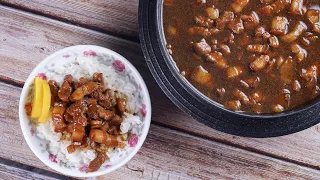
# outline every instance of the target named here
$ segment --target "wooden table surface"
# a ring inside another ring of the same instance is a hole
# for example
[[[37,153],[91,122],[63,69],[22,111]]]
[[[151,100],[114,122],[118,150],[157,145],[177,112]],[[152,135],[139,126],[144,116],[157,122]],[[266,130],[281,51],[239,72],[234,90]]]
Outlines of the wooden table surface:
[[[48,168],[33,154],[23,137],[19,124],[18,109],[18,102],[24,82],[33,68],[47,56],[56,51],[68,46],[83,44],[99,45],[116,51],[130,60],[140,72],[145,80],[149,89],[152,102],[152,122],[149,134],[142,148],[130,162],[113,173],[100,177],[96,179],[320,179],[320,124],[301,132],[277,138],[259,139],[239,137],[226,134],[207,127],[193,119],[179,109],[168,99],[155,82],[147,67],[139,44],[138,33],[138,0],[0,0],[0,143],[0,179],[70,179]]]

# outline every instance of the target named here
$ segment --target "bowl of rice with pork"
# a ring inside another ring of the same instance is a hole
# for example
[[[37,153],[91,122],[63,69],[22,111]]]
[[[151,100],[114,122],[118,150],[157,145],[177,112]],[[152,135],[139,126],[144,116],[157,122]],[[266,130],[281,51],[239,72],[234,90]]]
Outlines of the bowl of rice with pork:
[[[59,172],[70,176],[83,177],[99,176],[113,171],[128,162],[137,152],[141,147],[147,135],[151,119],[151,106],[149,94],[146,86],[139,73],[128,60],[111,50],[96,46],[83,45],[65,48],[51,55],[39,64],[29,76],[22,90],[19,106],[19,115],[21,128],[28,145],[37,157],[46,165]]]

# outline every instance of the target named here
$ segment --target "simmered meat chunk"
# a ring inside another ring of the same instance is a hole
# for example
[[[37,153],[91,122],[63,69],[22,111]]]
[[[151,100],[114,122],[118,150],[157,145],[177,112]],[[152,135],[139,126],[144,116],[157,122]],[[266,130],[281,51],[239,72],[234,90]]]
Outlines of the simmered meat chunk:
[[[89,163],[88,169],[86,170],[87,174],[89,172],[94,172],[98,170],[105,161],[107,158],[106,154],[104,153],[98,153],[97,157]]]
[[[212,27],[214,21],[211,19],[207,17],[202,16],[199,16],[195,17],[195,22],[200,26],[209,28]]]
[[[230,22],[234,19],[234,13],[230,11],[224,11],[223,15],[219,18],[216,21],[217,28],[221,30],[224,29],[225,25]]]
[[[211,48],[209,44],[207,43],[205,39],[201,39],[201,41],[197,43],[194,44],[194,49],[199,55],[203,55],[211,52]]]
[[[289,12],[292,14],[297,15],[303,15],[304,13],[303,4],[304,0],[292,0],[291,5]]]
[[[103,81],[103,74],[101,73],[97,73],[97,72],[93,74],[93,81],[96,82],[102,83]]]
[[[231,5],[231,7],[235,13],[239,13],[242,12],[242,11],[245,7],[246,6],[248,5],[249,1],[250,0],[234,0],[234,1]]]
[[[280,37],[280,39],[284,42],[290,43],[297,40],[300,35],[302,35],[303,32],[307,30],[307,27],[305,23],[301,21],[297,23],[293,30],[289,33],[285,35]]]
[[[100,120],[90,120],[90,122],[89,123],[92,129],[99,128],[101,128],[103,124],[103,122],[100,118]]]
[[[100,117],[98,111],[100,107],[97,105],[97,102],[90,104],[88,108],[87,114],[89,119],[99,119]]]
[[[82,142],[83,139],[85,135],[85,127],[80,124],[73,124],[72,139],[73,142]]]
[[[279,70],[280,70],[280,75],[281,79],[284,84],[290,84],[294,76],[294,66],[292,57],[289,57],[281,66]]]
[[[212,75],[201,66],[198,66],[194,71],[192,74],[192,79],[198,83],[206,86],[210,88],[213,88],[213,80]]]
[[[234,110],[237,111],[235,110],[240,110],[241,106],[241,102],[238,100],[231,100],[233,101],[228,101],[224,103],[224,107],[228,109]]]
[[[261,70],[266,66],[270,59],[271,58],[267,55],[261,55],[261,56],[257,58],[252,62],[251,62],[249,66],[250,66],[250,67],[253,71],[257,71]]]
[[[320,10],[318,9],[319,10],[313,9],[309,9],[311,10],[308,10],[306,14],[308,22],[312,24],[313,28],[313,31],[316,33],[320,34]]]
[[[81,100],[85,95],[89,95],[90,94],[95,90],[98,88],[98,84],[94,82],[88,82],[86,83],[74,91],[70,97],[70,99],[73,103],[74,102],[78,100]]]
[[[111,125],[121,125],[122,121],[122,119],[119,115],[115,115],[110,122]]]
[[[244,22],[244,25],[245,29],[250,29],[255,27],[259,25],[259,21],[260,21],[258,14],[254,11],[251,11],[253,12],[249,15],[242,15],[241,18]]]
[[[247,95],[243,92],[238,89],[236,89],[235,92],[235,96],[244,104],[248,104],[250,101]]]
[[[273,9],[274,14],[275,13],[280,13],[282,11],[291,4],[291,0],[277,0],[271,5]]]
[[[213,7],[215,6],[206,8],[206,10],[207,16],[213,20],[217,19],[219,16],[219,10],[215,8]]]
[[[71,86],[72,78],[72,76],[71,75],[67,75],[65,78],[63,83],[60,88],[58,92],[58,95],[61,100],[65,102],[69,102],[69,98],[73,90]]]
[[[117,109],[120,114],[123,114],[125,112],[126,108],[126,100],[122,98],[119,98],[116,100],[117,104]]]
[[[55,105],[54,106],[52,112],[52,119],[54,126],[54,131],[57,132],[62,132],[66,127],[66,122],[64,118],[64,113],[66,108],[66,104],[62,102],[57,102],[53,104]]]
[[[269,31],[273,34],[278,35],[285,35],[287,32],[288,27],[288,23],[289,23],[286,17],[277,16],[273,18],[271,27],[271,31]]]
[[[292,52],[296,54],[296,59],[300,62],[304,60],[307,56],[307,51],[304,49],[299,45],[295,43],[294,42],[291,46]]]
[[[59,86],[56,81],[52,80],[49,80],[48,83],[50,88],[51,96],[51,106],[53,106],[55,102],[59,102],[60,101],[59,98],[58,94],[59,88]]]
[[[89,136],[91,140],[92,140],[98,143],[104,144],[110,147],[117,147],[118,145],[118,141],[116,136],[112,135],[109,134],[104,131],[103,131],[99,129],[91,129],[90,132]]]
[[[85,78],[83,77],[82,76],[79,80],[79,82],[73,82],[74,88],[75,89],[76,89],[82,86],[83,85],[89,81]]]
[[[227,77],[229,78],[233,78],[237,77],[243,73],[243,72],[242,68],[238,66],[233,66],[235,67],[231,67],[227,68]]]
[[[112,118],[115,114],[115,113],[114,111],[106,110],[101,107],[99,107],[98,112],[99,117],[107,121],[111,120]]]
[[[215,52],[207,54],[206,56],[206,60],[210,62],[212,62],[218,66],[220,68],[225,68],[229,67],[227,65],[226,59],[223,57],[222,53],[215,51]]]
[[[83,126],[87,126],[88,122],[87,123],[88,120],[86,116],[82,114],[83,115],[74,116],[73,118],[73,122],[74,124],[78,124]]]
[[[77,101],[69,106],[66,111],[68,113],[72,116],[74,117],[75,116],[79,116],[85,113],[87,113],[88,109],[88,105],[87,105],[86,101],[82,100],[78,100],[80,101]]]
[[[232,30],[235,34],[240,34],[244,29],[244,27],[242,19],[239,17],[235,19],[228,24],[228,28]]]
[[[271,36],[269,39],[269,43],[271,47],[275,48],[279,48],[280,45],[279,42],[278,38],[275,36]]]
[[[260,44],[251,44],[247,46],[247,50],[251,52],[262,54],[266,54],[269,50],[269,46],[265,44],[264,45]]]

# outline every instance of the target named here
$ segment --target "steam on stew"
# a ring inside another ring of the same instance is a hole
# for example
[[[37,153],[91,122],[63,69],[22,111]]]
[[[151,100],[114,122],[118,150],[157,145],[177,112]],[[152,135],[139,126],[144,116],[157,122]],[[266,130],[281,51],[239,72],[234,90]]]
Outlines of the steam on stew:
[[[301,105],[317,97],[320,91],[318,78],[320,74],[320,27],[320,0],[226,0],[222,1],[216,0],[164,0],[164,27],[168,51],[176,62],[183,76],[193,84],[200,91],[213,100],[222,104],[228,109],[250,113],[269,113],[285,111]]]

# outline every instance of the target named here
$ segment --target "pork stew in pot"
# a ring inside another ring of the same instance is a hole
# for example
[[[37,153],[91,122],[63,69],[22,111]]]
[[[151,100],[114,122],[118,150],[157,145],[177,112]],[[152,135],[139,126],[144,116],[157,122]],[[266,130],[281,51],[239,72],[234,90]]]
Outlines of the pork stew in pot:
[[[320,92],[318,77],[320,73],[320,7],[320,0],[226,0],[222,1],[216,0],[164,0],[163,11],[163,23],[168,52],[174,59],[182,75],[200,91],[211,99],[225,106],[225,108],[250,114],[271,113],[278,113],[300,106],[317,97]]]

